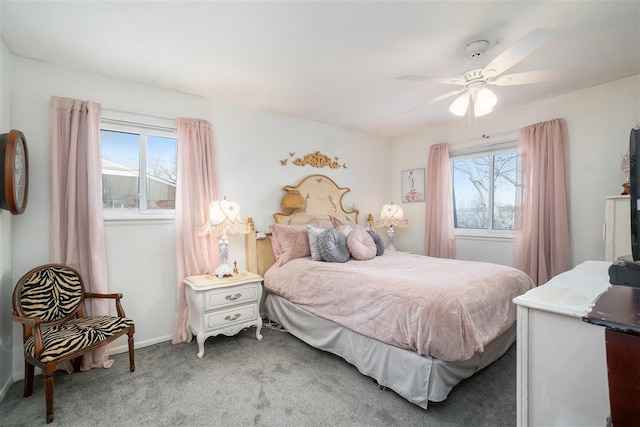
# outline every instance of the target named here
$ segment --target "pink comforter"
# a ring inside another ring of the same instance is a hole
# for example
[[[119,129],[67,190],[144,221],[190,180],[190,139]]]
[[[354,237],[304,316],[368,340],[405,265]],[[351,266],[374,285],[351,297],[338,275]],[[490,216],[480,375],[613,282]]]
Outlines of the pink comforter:
[[[396,252],[386,251],[384,255],[368,261],[351,260],[344,264],[311,261],[309,257],[292,260],[280,267],[274,265],[265,275],[265,287],[269,292],[283,297],[308,311],[357,332],[394,346],[412,350],[447,362],[467,360],[515,323],[516,309],[512,299],[535,286],[528,276],[517,269],[494,264],[442,259]]]

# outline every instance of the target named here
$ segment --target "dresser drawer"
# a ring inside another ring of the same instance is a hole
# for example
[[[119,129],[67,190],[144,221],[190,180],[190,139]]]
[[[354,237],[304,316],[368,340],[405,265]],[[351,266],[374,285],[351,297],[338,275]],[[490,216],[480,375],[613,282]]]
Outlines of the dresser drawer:
[[[213,290],[205,292],[204,299],[204,310],[207,311],[224,307],[252,301],[257,301],[258,297],[258,286],[262,286],[258,283],[255,283],[247,285],[223,289]]]
[[[257,303],[253,303],[246,305],[240,306],[205,314],[205,330],[211,330],[233,325],[235,324],[249,322],[258,318],[258,307]]]

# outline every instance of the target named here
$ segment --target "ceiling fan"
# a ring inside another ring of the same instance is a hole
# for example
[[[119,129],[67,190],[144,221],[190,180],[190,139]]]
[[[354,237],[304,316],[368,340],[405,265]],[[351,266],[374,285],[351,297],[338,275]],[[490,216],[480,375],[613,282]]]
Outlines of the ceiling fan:
[[[397,79],[406,80],[421,81],[433,83],[455,85],[464,87],[449,92],[430,100],[405,112],[408,113],[462,93],[451,105],[449,109],[452,113],[461,116],[465,115],[471,103],[473,107],[473,113],[477,117],[490,113],[497,102],[497,97],[487,86],[491,85],[504,86],[538,83],[572,74],[576,69],[550,70],[542,70],[503,75],[503,73],[539,48],[556,33],[548,29],[535,29],[523,37],[499,55],[487,65],[481,68],[475,68],[464,73],[457,77],[435,77],[420,75],[402,75]],[[489,45],[487,40],[478,40],[467,45],[465,50],[472,58],[477,59],[485,52]]]

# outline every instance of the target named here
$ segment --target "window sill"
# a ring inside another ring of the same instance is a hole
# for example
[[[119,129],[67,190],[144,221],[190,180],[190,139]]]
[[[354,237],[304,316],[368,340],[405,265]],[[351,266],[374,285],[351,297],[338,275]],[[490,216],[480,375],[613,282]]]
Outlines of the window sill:
[[[155,224],[162,222],[173,223],[175,220],[175,212],[167,212],[151,214],[144,214],[129,212],[122,212],[118,213],[110,212],[103,212],[103,219],[105,224],[110,223],[118,224],[125,223],[133,223],[137,224],[144,223],[151,223]]]
[[[473,240],[496,241],[512,241],[514,237],[512,233],[497,233],[479,232],[475,232],[464,231],[460,232],[455,232],[455,238],[461,240]]]

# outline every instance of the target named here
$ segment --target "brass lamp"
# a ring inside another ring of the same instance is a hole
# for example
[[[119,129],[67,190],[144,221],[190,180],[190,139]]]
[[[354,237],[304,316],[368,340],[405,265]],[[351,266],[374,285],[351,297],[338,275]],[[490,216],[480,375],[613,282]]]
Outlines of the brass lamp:
[[[387,231],[389,239],[389,244],[388,249],[396,252],[396,249],[393,245],[394,231],[394,227],[403,228],[408,225],[408,220],[405,219],[403,210],[399,205],[395,205],[392,201],[391,204],[384,205],[381,210],[381,218],[375,222],[375,227],[381,227],[385,226],[388,227]]]
[[[235,202],[227,200],[225,196],[224,200],[213,201],[209,206],[208,211],[208,220],[198,228],[199,235],[203,236],[209,233],[222,236],[219,241],[221,265],[216,270],[214,274],[219,278],[233,275],[233,269],[227,264],[228,256],[228,239],[226,235],[227,232],[234,234],[237,233],[245,234],[250,232],[250,225],[241,219],[239,205]]]
[[[283,214],[288,214],[296,210],[302,210],[306,209],[306,200],[302,196],[298,190],[294,189],[287,189],[287,194],[284,195],[281,201],[281,210]]]

